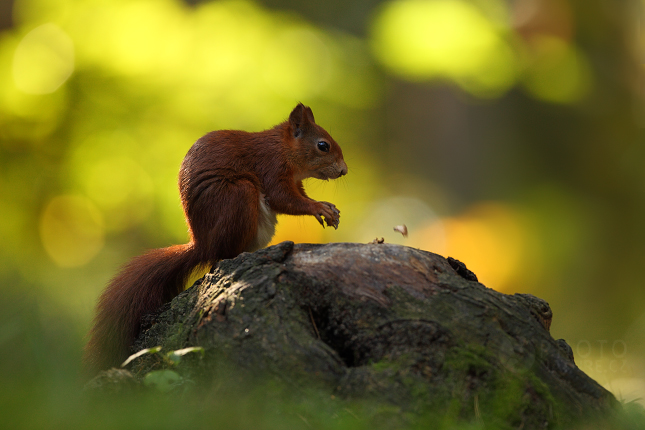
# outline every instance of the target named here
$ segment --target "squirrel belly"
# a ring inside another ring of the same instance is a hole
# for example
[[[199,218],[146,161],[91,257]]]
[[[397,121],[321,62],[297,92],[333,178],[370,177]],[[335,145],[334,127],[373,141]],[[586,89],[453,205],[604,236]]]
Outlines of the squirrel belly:
[[[154,250],[131,260],[109,284],[99,299],[96,314],[84,355],[84,363],[91,373],[121,364],[132,353],[131,346],[140,333],[142,316],[155,311],[182,291],[186,280],[196,266],[213,265],[223,259],[233,258],[242,253],[263,248],[270,242],[275,232],[278,214],[314,216],[322,226],[338,227],[341,213],[333,204],[312,199],[306,194],[302,180],[308,178],[335,179],[347,174],[348,169],[340,147],[324,129],[316,124],[310,108],[298,103],[291,113],[288,120],[268,130],[252,133],[234,130],[221,130],[206,134],[192,146],[183,160],[179,174],[179,192],[190,235],[190,243]]]
[[[269,206],[266,202],[266,197],[264,194],[260,194],[259,203],[259,211],[257,233],[254,241],[250,248],[245,251],[252,252],[266,247],[271,241],[275,233],[277,222],[277,215]]]

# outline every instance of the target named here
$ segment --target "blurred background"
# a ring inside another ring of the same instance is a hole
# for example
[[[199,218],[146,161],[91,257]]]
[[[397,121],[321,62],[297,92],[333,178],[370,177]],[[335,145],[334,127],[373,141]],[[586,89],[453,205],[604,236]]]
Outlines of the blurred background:
[[[506,293],[531,293],[548,301],[554,312],[552,335],[571,344],[578,366],[619,397],[628,401],[645,397],[645,119],[643,93],[645,52],[641,1],[561,0],[329,0],[320,3],[289,0],[236,1],[154,0],[1,0],[0,5],[0,331],[2,401],[37,394],[55,404],[60,380],[79,378],[80,354],[98,295],[120,266],[145,250],[188,241],[176,183],[179,165],[192,142],[214,129],[264,130],[284,120],[299,101],[311,107],[319,124],[326,128],[343,148],[350,175],[335,182],[311,181],[305,185],[311,197],[336,203],[343,215],[339,230],[322,229],[312,217],[281,217],[274,242],[370,242],[376,237],[456,258],[466,263],[487,287]],[[408,225],[408,239],[392,230],[399,223]]]

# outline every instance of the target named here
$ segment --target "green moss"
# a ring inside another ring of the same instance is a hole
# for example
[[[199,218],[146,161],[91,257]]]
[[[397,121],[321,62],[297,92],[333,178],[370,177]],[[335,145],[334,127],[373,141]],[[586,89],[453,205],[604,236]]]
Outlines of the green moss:
[[[392,300],[391,309],[393,313],[400,317],[413,319],[427,317],[427,304],[424,302],[415,298],[399,286],[394,285],[388,287],[385,294]]]
[[[494,359],[490,351],[485,346],[474,344],[467,345],[451,348],[446,355],[444,363],[444,367],[454,372],[459,373],[470,374],[478,376],[482,375],[491,370],[491,363]]]
[[[446,417],[476,418],[487,424],[492,424],[494,428],[530,427],[531,421],[536,416],[551,416],[550,426],[556,423],[558,412],[558,407],[547,385],[530,369],[520,373],[511,373],[497,363],[498,359],[483,346],[470,344],[451,349],[446,356],[443,368],[451,375],[448,379],[455,382],[452,392],[453,398],[450,402]],[[538,407],[541,413],[535,414]]]
[[[385,358],[377,362],[370,364],[371,368],[376,372],[383,372],[387,370],[397,372],[400,370],[401,366],[400,362],[396,360],[392,361]]]

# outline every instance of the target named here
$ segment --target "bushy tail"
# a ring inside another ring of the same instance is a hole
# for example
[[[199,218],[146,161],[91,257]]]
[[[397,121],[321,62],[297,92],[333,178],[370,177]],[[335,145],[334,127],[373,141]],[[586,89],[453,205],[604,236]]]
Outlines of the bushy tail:
[[[198,257],[192,242],[151,251],[130,261],[110,283],[99,299],[94,325],[89,334],[90,338],[85,349],[84,361],[88,370],[93,372],[120,365],[130,354],[130,347],[139,334],[141,317],[155,311],[163,304],[171,300],[182,291],[185,281],[195,266],[199,264]]]

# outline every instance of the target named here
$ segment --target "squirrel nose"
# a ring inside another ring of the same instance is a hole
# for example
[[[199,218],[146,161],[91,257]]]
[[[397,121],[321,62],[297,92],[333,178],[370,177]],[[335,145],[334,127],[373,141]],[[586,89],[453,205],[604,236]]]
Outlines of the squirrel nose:
[[[346,164],[346,163],[343,162],[340,172],[339,177],[346,175],[348,172],[348,168]]]

